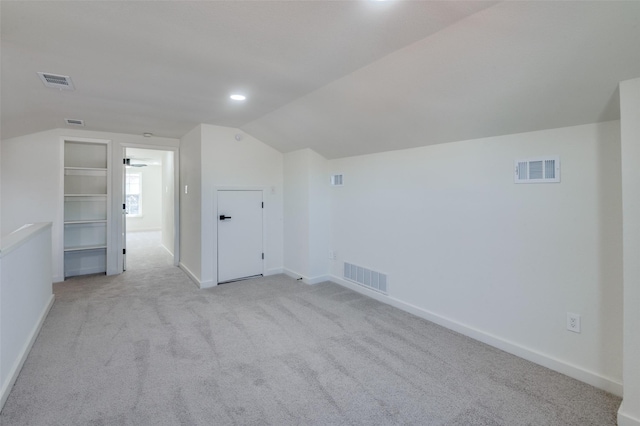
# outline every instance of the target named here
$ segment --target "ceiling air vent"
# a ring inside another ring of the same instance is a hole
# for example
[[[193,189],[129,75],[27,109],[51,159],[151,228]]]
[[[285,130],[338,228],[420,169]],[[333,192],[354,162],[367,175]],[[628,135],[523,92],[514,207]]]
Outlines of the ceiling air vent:
[[[68,118],[64,120],[68,125],[79,126],[84,127],[84,121],[79,119],[68,119]]]
[[[47,73],[42,72],[38,72],[37,74],[43,82],[46,87],[55,88],[63,90],[75,90],[74,86],[69,76],[58,75]]]
[[[341,174],[334,174],[336,175],[331,175],[331,179],[330,182],[332,186],[343,186],[343,175]]]
[[[515,166],[514,183],[555,183],[560,182],[560,162],[559,157],[548,157],[523,160],[515,160]]]

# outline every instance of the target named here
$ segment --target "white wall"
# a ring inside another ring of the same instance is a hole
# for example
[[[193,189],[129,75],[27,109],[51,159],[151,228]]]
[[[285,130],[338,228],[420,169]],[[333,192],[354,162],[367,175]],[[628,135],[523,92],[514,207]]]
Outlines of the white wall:
[[[331,247],[339,255],[330,268],[335,280],[341,282],[343,260],[388,274],[388,296],[386,300],[496,346],[619,394],[622,380],[622,323],[620,138],[618,121],[467,141],[328,161],[330,173],[344,173],[344,187],[331,187]],[[513,181],[514,160],[559,154],[562,168],[562,183],[517,185]],[[582,334],[565,330],[567,311],[582,315]]]
[[[180,144],[180,180],[179,193],[180,204],[179,208],[180,232],[180,265],[196,282],[201,282],[201,263],[202,253],[201,249],[202,233],[201,223],[202,193],[201,185],[202,165],[201,147],[202,137],[202,128],[200,124],[182,138]],[[185,187],[188,187],[188,192],[185,192]]]
[[[284,173],[285,177],[284,192],[284,237],[285,245],[284,262],[285,272],[293,276],[302,277],[304,282],[311,284],[320,282],[328,279],[328,255],[330,226],[328,161],[323,157],[311,149],[305,149],[284,154]]]
[[[290,275],[297,275],[301,277],[309,276],[309,219],[308,160],[308,150],[298,150],[284,155],[284,195],[283,199],[284,235],[284,250],[283,259],[285,271]]]
[[[162,164],[162,200],[161,213],[162,211],[161,226],[162,244],[169,252],[173,254],[175,237],[174,232],[174,224],[175,216],[174,211],[175,207],[174,200],[175,189],[174,166],[174,153],[167,151],[163,153]]]
[[[127,216],[127,232],[161,230],[162,224],[163,195],[164,191],[162,179],[163,179],[162,168],[160,165],[149,165],[146,167],[127,169],[127,173],[140,173],[142,181],[142,216],[138,217]]]
[[[206,287],[217,284],[217,206],[215,192],[217,188],[264,188],[264,214],[266,219],[265,242],[265,274],[282,273],[283,256],[283,157],[281,153],[245,133],[239,142],[234,136],[241,133],[239,129],[202,124],[202,209],[201,213],[202,235],[201,245],[202,265],[201,286]]]
[[[40,223],[31,225],[3,238],[0,255],[1,278],[0,293],[0,410],[1,410],[22,367],[54,300],[52,289],[51,223]]]
[[[111,214],[114,221],[111,230],[112,245],[108,258],[107,273],[117,273],[122,260],[122,249],[119,222],[121,215],[122,185],[123,168],[121,164],[124,144],[134,144],[173,147],[178,147],[179,141],[175,139],[154,137],[148,138],[136,135],[69,129],[56,129],[3,140],[1,160],[2,223],[0,227],[2,234],[7,234],[25,223],[40,222],[52,222],[53,256],[53,281],[63,281],[63,201],[62,178],[63,162],[62,137],[82,137],[108,140],[112,140],[112,209]]]
[[[619,411],[618,422],[619,426],[640,426],[640,260],[640,96],[640,78],[621,82],[620,87],[621,116],[622,172],[623,203],[624,267],[624,366],[623,371],[624,399]]]

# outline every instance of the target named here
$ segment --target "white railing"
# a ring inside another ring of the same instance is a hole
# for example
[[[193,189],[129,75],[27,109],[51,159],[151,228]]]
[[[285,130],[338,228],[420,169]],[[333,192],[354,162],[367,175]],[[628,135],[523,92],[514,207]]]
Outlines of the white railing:
[[[52,289],[52,257],[51,222],[28,224],[1,239],[0,247],[0,408],[2,408],[36,338],[54,300]]]

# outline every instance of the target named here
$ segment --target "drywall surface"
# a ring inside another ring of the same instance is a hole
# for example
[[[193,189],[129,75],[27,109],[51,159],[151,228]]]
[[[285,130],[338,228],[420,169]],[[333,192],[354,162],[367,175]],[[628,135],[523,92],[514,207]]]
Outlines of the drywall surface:
[[[174,231],[175,215],[175,204],[174,200],[175,190],[174,163],[174,153],[169,151],[164,151],[162,161],[162,201],[161,212],[162,210],[161,226],[162,244],[169,252],[173,254],[175,237]]]
[[[181,139],[180,152],[180,199],[180,263],[199,284],[201,277],[201,258],[202,254],[201,247],[202,236],[201,219],[202,194],[201,177],[202,168],[201,149],[201,135],[202,129],[200,124]]]
[[[202,124],[202,209],[201,213],[202,233],[202,287],[217,285],[217,217],[216,190],[221,188],[230,189],[264,189],[264,195],[266,226],[264,234],[265,264],[265,273],[281,272],[283,263],[283,155],[260,141],[233,128]]]
[[[2,234],[9,233],[26,223],[41,222],[52,222],[53,266],[52,272],[54,281],[63,281],[63,173],[63,160],[62,141],[64,137],[104,139],[112,141],[112,219],[111,236],[112,246],[109,253],[107,269],[108,273],[117,273],[122,251],[121,240],[121,227],[119,219],[122,215],[121,203],[122,197],[122,150],[118,148],[122,143],[174,147],[178,146],[179,140],[155,137],[146,138],[142,136],[71,129],[56,129],[48,131],[2,140],[1,184],[2,188],[2,219],[1,230]]]
[[[308,150],[308,154],[309,174],[308,178],[309,204],[309,270],[310,278],[315,282],[321,281],[328,278],[329,266],[328,252],[329,248],[330,224],[330,209],[329,186],[330,179],[328,171],[328,160],[313,150]]]
[[[308,150],[300,150],[284,154],[284,268],[292,275],[309,276],[309,202]]]
[[[140,174],[142,183],[142,215],[138,217],[128,215],[126,219],[127,221],[127,232],[161,230],[162,222],[162,213],[164,193],[162,168],[160,165],[150,165],[146,167],[127,169],[127,174]]]
[[[620,393],[622,374],[622,263],[620,157],[619,121],[458,142],[329,161],[329,173],[344,173],[344,187],[331,187],[331,247],[338,255],[330,270],[338,280],[343,274],[343,261],[388,274],[388,298],[404,303],[469,333],[531,355],[561,366],[596,385]],[[514,184],[514,160],[559,155],[561,164],[561,182],[550,184]],[[582,332],[578,334],[566,330],[566,312],[581,314]]]
[[[1,170],[2,214],[1,235],[7,235],[26,223],[49,222],[53,223],[52,232],[52,274],[55,281],[63,281],[63,250],[62,181],[63,157],[58,134],[53,130],[4,140],[2,142]]]
[[[329,184],[328,163],[325,158],[310,149],[304,149],[284,154],[284,173],[285,177],[284,196],[284,264],[285,272],[294,277],[302,277],[305,283],[315,283],[328,279],[328,254],[330,227],[329,204]]]
[[[621,118],[622,183],[623,200],[624,300],[624,357],[623,366],[624,398],[619,413],[618,421],[620,426],[640,426],[640,277],[640,209],[640,78],[625,81],[620,84]]]
[[[0,255],[1,272],[0,305],[0,411],[6,400],[44,320],[53,302],[52,284],[51,223],[38,223],[18,231],[9,237],[5,236]]]

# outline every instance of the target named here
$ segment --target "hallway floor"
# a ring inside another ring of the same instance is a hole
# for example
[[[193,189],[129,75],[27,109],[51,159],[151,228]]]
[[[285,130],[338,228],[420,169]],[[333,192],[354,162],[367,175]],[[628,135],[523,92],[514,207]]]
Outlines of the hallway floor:
[[[135,232],[128,232],[126,248],[127,255],[126,262],[126,271],[134,271],[171,266],[173,263],[173,257],[169,252],[161,243],[161,231],[139,231]]]

